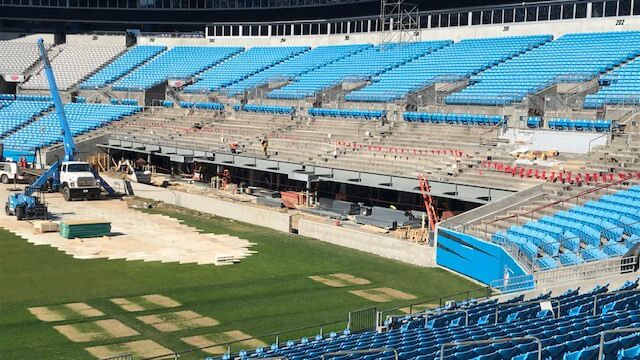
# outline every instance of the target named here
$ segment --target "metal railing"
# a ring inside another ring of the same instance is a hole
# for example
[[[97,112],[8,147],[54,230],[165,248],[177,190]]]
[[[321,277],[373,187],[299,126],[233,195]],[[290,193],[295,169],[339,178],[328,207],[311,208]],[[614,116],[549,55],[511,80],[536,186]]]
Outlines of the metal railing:
[[[525,342],[535,341],[538,347],[537,356],[537,360],[542,360],[542,344],[538,337],[531,336],[527,336],[523,337],[517,337],[497,339],[456,342],[445,343],[441,345],[440,354],[440,359],[444,360],[444,352],[446,347],[458,346],[473,345],[484,345],[489,344],[510,342],[517,341]]]
[[[465,322],[464,326],[468,326],[469,314],[468,310],[462,309],[456,309],[454,310],[449,310],[441,311],[434,313],[426,313],[425,316],[425,327],[427,327],[428,320],[430,315],[435,316],[446,314],[449,314],[464,313],[465,317]]]
[[[443,306],[446,301],[453,300],[472,300],[470,299],[483,300],[487,299],[492,295],[490,287],[479,287],[475,289],[448,295],[415,301],[415,300],[408,304],[378,311],[378,327],[383,326],[384,320],[394,316],[398,316],[401,312],[405,315],[426,314],[438,315],[442,311],[433,311],[433,309],[424,309],[425,305],[434,305],[437,303],[439,307]],[[476,293],[479,296],[471,296]],[[414,310],[419,309],[421,310],[414,311]]]
[[[228,342],[193,348],[176,352],[168,353],[146,358],[144,360],[175,359],[191,354],[203,351],[204,350],[219,347],[226,347],[227,349],[226,355],[232,355],[231,348],[232,345],[258,339],[275,338],[274,345],[279,346],[281,342],[280,337],[285,334],[293,334],[300,333],[307,330],[318,329],[318,335],[323,336],[326,327],[334,327],[340,324],[344,324],[344,321],[327,322],[322,324],[302,327],[255,336],[248,337]]]
[[[597,294],[594,295],[593,308],[593,315],[596,316],[597,314],[597,310],[598,300],[601,298],[609,296],[614,296],[618,294],[635,293],[636,293],[640,292],[640,289],[632,289],[628,290],[623,290],[612,292],[603,293]]]
[[[532,275],[525,275],[509,278],[508,283],[504,284],[504,280],[500,279],[491,283],[491,287],[497,291],[504,292],[508,292],[509,288],[514,289],[525,289],[532,290],[541,287],[557,286],[562,284],[575,283],[576,281],[593,280],[615,275],[630,273],[635,271],[638,265],[638,258],[634,256],[629,257],[619,257],[589,262],[581,264],[563,267],[557,269],[537,272]]]
[[[495,316],[495,324],[499,324],[499,317],[500,311],[505,309],[524,305],[535,304],[541,304],[547,302],[552,303],[552,308],[554,303],[558,305],[554,308],[558,310],[554,314],[554,318],[559,318],[561,309],[561,302],[556,299],[540,299],[542,300],[524,301],[516,303],[506,303],[502,304],[498,303],[496,307]]]
[[[322,360],[324,360],[328,356],[338,356],[354,354],[367,354],[378,353],[393,352],[394,354],[395,360],[398,360],[399,356],[397,351],[393,348],[378,348],[374,349],[359,350],[343,351],[333,352],[327,353],[322,355]]]
[[[603,360],[604,358],[604,348],[605,338],[606,334],[623,333],[631,333],[640,332],[640,328],[636,327],[632,328],[628,328],[614,329],[602,331],[600,335],[599,350],[597,359],[599,360]]]
[[[580,199],[587,195],[618,185],[621,189],[623,184],[634,178],[632,177],[626,177],[611,183],[606,183],[584,191],[572,196],[545,204],[523,213],[519,213],[498,218],[486,223],[485,224],[484,234],[485,240],[489,240],[488,226],[494,223],[510,219],[516,219],[516,225],[520,225],[520,219],[523,218],[527,219],[528,221],[533,220],[533,215],[542,210],[559,205],[564,206],[574,201],[576,201],[574,205],[578,205]]]

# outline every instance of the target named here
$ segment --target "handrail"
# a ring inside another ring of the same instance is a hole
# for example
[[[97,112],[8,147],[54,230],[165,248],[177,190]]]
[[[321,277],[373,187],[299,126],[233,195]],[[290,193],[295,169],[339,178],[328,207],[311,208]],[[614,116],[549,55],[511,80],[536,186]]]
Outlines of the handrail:
[[[327,356],[338,356],[352,354],[357,354],[378,353],[382,353],[391,351],[394,353],[395,359],[395,360],[399,360],[399,356],[398,351],[393,348],[374,348],[376,349],[357,350],[332,352],[323,354],[321,357],[322,360],[324,360],[326,355]]]
[[[633,256],[626,257],[622,256],[598,260],[593,260],[580,264],[542,271],[532,274],[528,274],[510,278],[509,283],[510,286],[515,286],[534,285],[531,287],[527,287],[527,291],[535,289],[541,284],[547,286],[565,284],[569,282],[575,282],[576,279],[598,279],[617,274],[624,274],[635,271],[628,268],[633,267],[637,264],[637,258]],[[500,292],[500,286],[491,285],[493,288]],[[550,274],[555,274],[560,273],[565,275],[547,276]],[[561,278],[561,280],[554,280],[557,278]]]
[[[534,336],[523,336],[525,337],[502,338],[498,339],[480,340],[471,341],[455,342],[446,343],[441,345],[440,354],[440,360],[444,360],[444,348],[451,346],[456,346],[488,344],[509,342],[514,341],[523,341],[532,340],[536,342],[538,346],[538,354],[537,359],[542,360],[542,344],[539,338]]]
[[[614,182],[600,185],[593,188],[584,191],[570,197],[559,200],[546,204],[540,206],[526,212],[505,216],[494,220],[485,224],[485,226],[500,221],[518,217],[523,216],[530,215],[541,210],[563,203],[567,202],[571,200],[576,199],[588,194],[599,191],[606,188],[626,182],[634,178],[633,176],[629,176]]]
[[[402,308],[409,307],[409,315],[413,314],[413,307],[417,305],[421,305],[425,304],[429,302],[438,300],[441,307],[442,303],[442,300],[447,298],[451,299],[452,298],[464,294],[466,295],[466,300],[470,300],[471,298],[470,296],[472,292],[481,291],[485,291],[488,296],[482,297],[478,299],[487,299],[491,296],[491,292],[490,287],[482,286],[474,289],[456,293],[454,294],[450,294],[438,297],[428,298],[418,301],[414,301],[407,305],[391,308],[381,310],[381,312],[389,312],[402,309]]]
[[[604,339],[606,334],[615,333],[625,333],[640,332],[640,328],[636,327],[632,328],[625,328],[606,330],[602,332],[601,331],[600,337],[599,350],[597,359],[599,360],[603,360],[604,359],[603,355],[604,349]]]
[[[594,294],[593,311],[593,315],[596,316],[597,314],[597,309],[598,299],[602,297],[614,295],[619,294],[629,293],[636,292],[640,292],[640,289],[630,289],[628,290],[622,290],[611,292],[602,293],[598,294]]]
[[[263,339],[269,337],[276,336],[276,344],[279,344],[279,336],[283,334],[299,332],[305,330],[319,328],[320,334],[321,336],[323,333],[323,327],[330,325],[334,325],[345,322],[341,320],[340,321],[328,322],[322,324],[310,326],[305,326],[287,330],[274,332],[257,336],[251,336],[220,344],[216,344],[193,348],[181,351],[176,351],[147,358],[143,360],[151,360],[162,359],[173,356],[175,359],[183,355],[202,351],[202,350],[215,347],[226,346],[229,348],[233,344],[244,342],[256,339]]]

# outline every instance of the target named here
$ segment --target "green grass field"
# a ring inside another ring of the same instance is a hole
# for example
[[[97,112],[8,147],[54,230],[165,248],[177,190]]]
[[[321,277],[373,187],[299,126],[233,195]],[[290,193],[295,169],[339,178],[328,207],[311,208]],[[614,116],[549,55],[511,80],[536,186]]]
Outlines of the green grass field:
[[[259,252],[235,265],[223,267],[101,260],[77,260],[50,247],[33,245],[0,228],[0,359],[94,359],[84,348],[128,341],[150,339],[173,351],[185,350],[192,347],[181,341],[182,337],[238,330],[254,336],[326,322],[342,321],[327,329],[344,329],[348,311],[373,306],[384,308],[408,304],[416,301],[402,301],[379,304],[350,294],[348,290],[389,287],[426,299],[477,289],[477,285],[443,270],[416,267],[294,235],[288,235],[260,227],[168,208],[149,210],[180,218],[187,224],[206,232],[231,234],[258,243],[252,249]],[[73,343],[54,329],[54,325],[78,323],[110,318],[118,320],[141,334],[124,339],[110,339],[81,343]],[[191,310],[220,322],[218,326],[167,332],[162,332],[138,320],[136,316]],[[83,301],[106,315],[96,317],[50,322],[42,322],[28,311],[29,307],[66,304]],[[162,294],[182,304],[178,307],[128,312],[109,300],[115,297],[135,298],[146,294]],[[311,280],[307,276],[346,272],[370,280],[372,284],[340,288],[333,288]],[[207,354],[196,352],[180,359],[203,359]],[[281,340],[300,336],[299,332],[282,336]],[[317,328],[306,332],[309,336],[318,332]],[[274,338],[266,337],[261,339],[270,344]],[[484,295],[479,290],[471,296]]]

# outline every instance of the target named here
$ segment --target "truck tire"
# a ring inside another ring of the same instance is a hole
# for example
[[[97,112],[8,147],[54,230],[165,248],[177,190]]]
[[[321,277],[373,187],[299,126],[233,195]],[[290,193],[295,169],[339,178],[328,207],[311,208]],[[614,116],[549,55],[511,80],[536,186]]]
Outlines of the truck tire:
[[[10,208],[8,204],[6,204],[5,207],[5,213],[8,217],[9,216],[11,215],[11,211]]]
[[[63,186],[60,190],[61,194],[62,192],[63,198],[67,201],[72,201],[71,194],[71,192],[68,186]]]
[[[25,207],[23,206],[20,206],[16,207],[16,216],[17,220],[22,220],[24,219],[26,214],[25,213]]]
[[[7,175],[5,174],[4,174],[0,176],[0,182],[4,183],[2,184],[7,184],[9,183],[9,179]]]

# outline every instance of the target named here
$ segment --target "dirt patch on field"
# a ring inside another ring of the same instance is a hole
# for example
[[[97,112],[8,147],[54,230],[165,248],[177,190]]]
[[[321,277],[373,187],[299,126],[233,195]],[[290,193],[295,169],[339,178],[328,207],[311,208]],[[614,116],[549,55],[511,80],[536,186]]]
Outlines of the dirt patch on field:
[[[357,296],[376,302],[388,302],[396,300],[408,300],[415,299],[416,296],[395,289],[389,288],[376,288],[372,289],[358,290],[348,291]]]
[[[46,197],[50,212],[59,216],[60,221],[76,221],[90,218],[107,219],[111,223],[112,235],[107,237],[82,239],[64,239],[57,232],[35,233],[33,225],[28,222],[15,222],[15,216],[0,215],[0,226],[36,245],[48,245],[77,259],[124,259],[130,261],[150,261],[186,263],[205,265],[222,265],[236,263],[256,252],[249,249],[255,244],[243,239],[226,234],[203,233],[169,216],[145,213],[128,207],[126,202],[118,200],[101,200],[98,207],[95,202],[65,201],[60,194],[51,194]],[[0,197],[9,195],[9,187],[0,185]]]
[[[145,295],[137,297],[125,298],[115,298],[109,299],[115,304],[116,304],[125,310],[130,312],[134,312],[164,308],[169,308],[181,306],[180,303],[166,296],[155,294]]]
[[[180,311],[178,312],[141,316],[137,317],[137,319],[148,325],[152,326],[158,330],[164,332],[172,332],[182,330],[198,328],[215,326],[219,324],[219,322],[213,318],[207,317],[193,311]]]
[[[131,342],[101,346],[90,347],[84,349],[95,357],[99,359],[107,358],[124,354],[132,354],[136,359],[141,358],[145,358],[156,357],[172,353],[172,351],[151,340],[140,340]],[[172,358],[171,355],[165,358]]]
[[[370,281],[366,279],[353,276],[353,275],[341,273],[337,273],[335,274],[323,275],[319,275],[309,276],[310,279],[323,284],[327,286],[334,287],[342,287],[358,285],[365,285],[370,284]]]
[[[91,322],[67,325],[53,326],[57,331],[64,335],[70,340],[74,342],[84,342],[134,336],[139,334],[138,332],[115,319],[110,319]]]
[[[363,278],[356,277],[350,274],[338,273],[334,274],[330,274],[331,277],[339,279],[353,285],[366,285],[372,283],[368,280]]]
[[[110,299],[110,301],[119,306],[126,311],[131,312],[143,311],[145,308],[128,300],[125,298],[114,298]]]
[[[79,319],[90,317],[95,317],[102,316],[105,314],[85,303],[70,303],[68,304],[56,305],[37,307],[32,307],[28,309],[32,314],[42,321],[48,322]]]
[[[207,347],[208,348],[201,350],[210,354],[219,355],[226,353],[229,347],[225,346],[214,346],[219,344],[223,344],[239,340],[251,338],[251,336],[238,330],[226,331],[228,332],[201,335],[181,338],[181,340],[190,345],[197,348]],[[254,349],[258,347],[264,347],[268,345],[259,339],[250,339],[252,340],[241,341],[231,344],[231,351],[236,352],[243,349]]]

